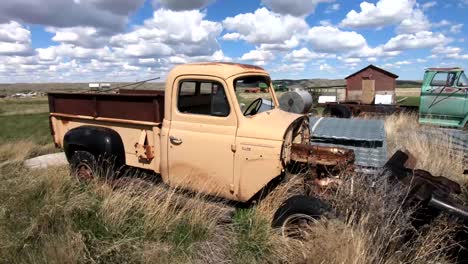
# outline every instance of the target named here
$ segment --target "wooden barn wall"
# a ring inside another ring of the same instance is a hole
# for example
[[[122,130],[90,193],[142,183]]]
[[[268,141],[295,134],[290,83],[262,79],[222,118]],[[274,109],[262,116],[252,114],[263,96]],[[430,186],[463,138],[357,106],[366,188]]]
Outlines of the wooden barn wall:
[[[347,79],[346,82],[347,90],[362,90],[362,78],[367,77],[372,80],[375,80],[375,91],[394,91],[396,84],[396,79],[385,74],[379,71],[375,70],[370,67],[362,72]]]

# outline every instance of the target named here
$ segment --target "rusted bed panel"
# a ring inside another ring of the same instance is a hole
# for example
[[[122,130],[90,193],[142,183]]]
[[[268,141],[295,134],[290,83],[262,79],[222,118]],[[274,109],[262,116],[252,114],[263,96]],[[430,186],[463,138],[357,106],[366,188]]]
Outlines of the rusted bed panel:
[[[118,94],[106,93],[49,93],[49,109],[51,113],[57,113],[73,115],[90,116],[95,118],[99,117],[131,120],[152,122],[159,123],[163,122],[164,112],[164,93],[158,93],[151,94],[135,93],[134,94],[128,93]]]

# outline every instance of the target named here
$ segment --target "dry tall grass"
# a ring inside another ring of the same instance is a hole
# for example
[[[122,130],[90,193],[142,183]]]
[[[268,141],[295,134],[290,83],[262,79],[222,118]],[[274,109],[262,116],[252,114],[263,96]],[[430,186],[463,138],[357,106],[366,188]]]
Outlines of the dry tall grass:
[[[463,153],[453,151],[453,142],[441,132],[434,132],[439,135],[435,137],[423,133],[424,130],[437,129],[435,127],[419,125],[417,115],[402,114],[395,114],[386,118],[385,123],[389,149],[389,154],[399,149],[406,149],[412,153],[417,159],[416,167],[430,172],[434,175],[442,175],[450,178],[464,185],[468,185],[468,176],[463,174],[463,168],[464,162],[463,157]]]
[[[326,198],[332,203],[339,216],[333,219],[323,219],[311,228],[309,238],[304,241],[283,238],[270,225],[274,213],[284,199],[303,192],[302,175],[292,176],[264,199],[250,208],[236,210],[230,224],[223,220],[231,207],[222,202],[213,203],[211,198],[200,194],[188,193],[138,178],[129,177],[118,182],[101,180],[84,185],[69,175],[68,168],[62,167],[31,171],[24,168],[20,163],[24,158],[30,156],[35,148],[34,144],[25,142],[0,146],[0,157],[15,157],[0,169],[0,263],[386,263],[450,263],[451,259],[447,251],[453,247],[452,238],[454,223],[442,217],[431,227],[427,226],[415,232],[411,224],[411,210],[403,210],[401,202],[406,190],[402,187],[389,186],[384,179],[371,179],[358,176],[344,180],[343,185]],[[404,147],[419,157],[418,167],[426,169],[435,174],[440,174],[466,181],[461,175],[461,166],[456,158],[448,160],[441,158],[444,150],[417,136],[417,125],[412,117],[397,116],[386,119],[390,151]],[[403,239],[411,235],[415,237],[411,240]]]

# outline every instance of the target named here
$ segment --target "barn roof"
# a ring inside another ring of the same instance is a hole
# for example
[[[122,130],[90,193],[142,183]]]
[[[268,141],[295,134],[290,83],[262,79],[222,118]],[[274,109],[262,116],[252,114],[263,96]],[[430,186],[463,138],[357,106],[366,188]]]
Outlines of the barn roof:
[[[394,78],[398,78],[399,76],[393,73],[389,72],[374,65],[371,64],[366,67],[344,78],[347,79],[364,71],[369,68],[371,68],[375,70],[379,71],[385,74]]]

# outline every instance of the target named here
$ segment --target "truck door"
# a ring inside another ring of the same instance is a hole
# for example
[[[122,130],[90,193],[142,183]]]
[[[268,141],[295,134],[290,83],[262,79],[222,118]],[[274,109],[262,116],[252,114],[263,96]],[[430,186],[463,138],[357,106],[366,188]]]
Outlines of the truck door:
[[[463,113],[464,107],[464,100],[465,92],[457,87],[456,82],[458,72],[447,72],[441,71],[434,74],[433,78],[430,80],[425,80],[425,85],[423,85],[423,89],[421,95],[421,103],[420,108],[422,117],[429,117],[439,119],[452,120],[454,121],[460,118]]]
[[[168,152],[168,163],[169,181],[172,186],[177,186],[232,199],[234,164],[234,148],[237,125],[237,118],[231,101],[228,97],[227,86],[223,80],[213,77],[206,77],[195,76],[191,77],[181,77],[176,80],[172,98],[172,115],[169,133]]]

